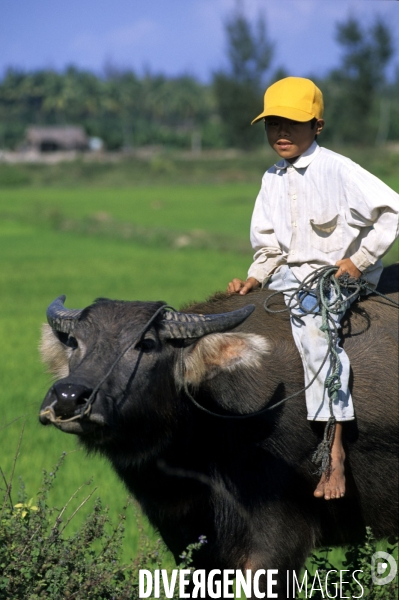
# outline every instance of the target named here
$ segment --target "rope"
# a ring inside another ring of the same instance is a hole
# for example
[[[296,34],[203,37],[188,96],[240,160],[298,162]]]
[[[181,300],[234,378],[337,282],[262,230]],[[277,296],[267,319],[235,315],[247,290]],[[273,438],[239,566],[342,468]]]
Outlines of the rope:
[[[238,413],[226,414],[216,413],[204,407],[197,402],[189,391],[184,375],[185,368],[184,363],[183,349],[181,349],[180,358],[180,368],[183,381],[184,391],[192,403],[201,411],[211,416],[223,419],[245,419],[254,418],[264,414],[268,411],[273,410],[293,398],[301,394],[309,388],[317,378],[324,366],[329,356],[329,350],[326,354],[318,370],[309,383],[298,391],[275,403],[271,406],[267,406],[255,412],[243,414]],[[315,296],[315,289],[312,285],[319,280],[322,273],[328,269],[330,273],[334,273],[338,267],[323,267],[311,273],[312,277],[308,282],[309,276],[297,287],[288,289],[287,292],[293,292],[289,299],[288,306],[280,310],[276,310],[270,309],[267,305],[272,298],[282,292],[276,292],[272,294],[265,300],[264,307],[267,312],[272,313],[280,313],[294,310],[298,308],[304,313],[311,314],[319,312],[319,302],[310,310],[306,309],[302,303],[306,295]],[[333,320],[332,322],[337,338],[338,336],[338,331]],[[330,384],[332,390],[334,386],[334,380],[333,379]],[[323,291],[323,300],[326,305],[325,293]],[[347,300],[351,298],[356,292],[347,298]],[[323,287],[326,281],[323,279]],[[339,360],[338,354],[336,354],[337,359]],[[347,285],[346,280],[343,285]]]

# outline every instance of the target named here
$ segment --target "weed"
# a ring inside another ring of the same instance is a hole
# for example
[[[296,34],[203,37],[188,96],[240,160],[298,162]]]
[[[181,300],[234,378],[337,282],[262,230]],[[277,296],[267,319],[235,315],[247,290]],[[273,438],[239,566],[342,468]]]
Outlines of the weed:
[[[64,452],[52,472],[43,471],[42,485],[35,499],[28,499],[22,483],[19,492],[19,503],[13,505],[11,494],[12,485],[4,480],[6,486],[1,513],[0,534],[0,599],[33,600],[44,598],[57,600],[61,598],[75,599],[120,600],[136,598],[135,572],[140,564],[145,568],[156,568],[162,560],[164,548],[160,541],[154,543],[145,538],[135,562],[127,565],[120,564],[121,545],[123,537],[126,506],[116,525],[111,528],[107,509],[103,509],[101,500],[97,497],[90,512],[78,530],[70,537],[65,536],[65,529],[78,512],[92,497],[96,488],[90,490],[73,511],[70,517],[66,518],[66,510],[76,499],[85,485],[91,485],[90,481],[76,491],[60,510],[49,506],[48,496],[65,458]]]

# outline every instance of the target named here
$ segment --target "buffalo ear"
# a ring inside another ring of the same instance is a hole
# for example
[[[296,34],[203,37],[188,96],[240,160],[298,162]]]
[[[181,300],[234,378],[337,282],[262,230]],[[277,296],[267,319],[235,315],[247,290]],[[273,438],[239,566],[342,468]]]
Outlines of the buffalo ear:
[[[243,333],[218,333],[205,336],[194,345],[184,351],[185,383],[197,386],[203,381],[211,378],[223,371],[232,371],[238,368],[256,368],[260,366],[262,357],[270,352],[270,344],[267,339],[259,335]]]
[[[57,379],[67,377],[69,373],[69,359],[71,352],[71,350],[63,344],[52,328],[47,324],[42,324],[42,333],[39,348],[42,360],[47,366],[49,372],[56,376]]]

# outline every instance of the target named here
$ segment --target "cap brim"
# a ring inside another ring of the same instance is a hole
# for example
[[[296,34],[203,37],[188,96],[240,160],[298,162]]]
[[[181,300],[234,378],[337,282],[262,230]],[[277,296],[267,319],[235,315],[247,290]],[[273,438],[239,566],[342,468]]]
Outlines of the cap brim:
[[[289,107],[279,107],[272,107],[263,112],[251,122],[251,125],[257,122],[266,117],[271,116],[276,116],[285,118],[296,121],[302,122],[311,121],[316,116],[300,110]]]

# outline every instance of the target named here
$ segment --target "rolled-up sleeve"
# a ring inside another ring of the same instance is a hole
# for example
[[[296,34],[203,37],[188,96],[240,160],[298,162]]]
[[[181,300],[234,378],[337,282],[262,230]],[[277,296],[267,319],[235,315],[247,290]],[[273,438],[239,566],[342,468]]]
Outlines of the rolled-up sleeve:
[[[385,255],[399,235],[399,195],[376,177],[357,165],[349,174],[346,193],[350,209],[363,221],[365,226],[369,225],[369,230],[367,234],[362,240],[358,249],[350,258],[357,268],[362,271],[375,264],[377,260]]]
[[[252,246],[255,251],[253,262],[250,267],[248,273],[248,277],[253,277],[262,283],[269,276],[282,261],[282,251],[274,231],[269,214],[269,203],[266,201],[264,185],[261,189],[256,200],[251,222],[251,230],[250,237]]]

